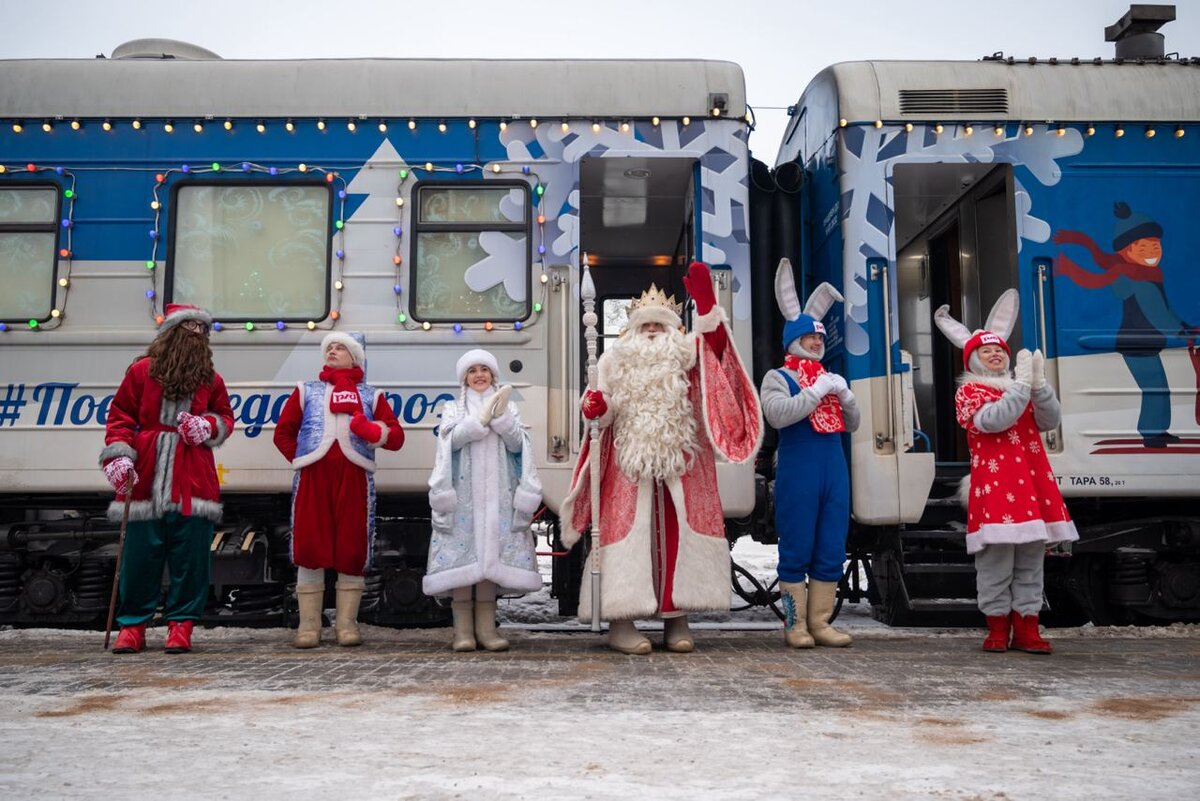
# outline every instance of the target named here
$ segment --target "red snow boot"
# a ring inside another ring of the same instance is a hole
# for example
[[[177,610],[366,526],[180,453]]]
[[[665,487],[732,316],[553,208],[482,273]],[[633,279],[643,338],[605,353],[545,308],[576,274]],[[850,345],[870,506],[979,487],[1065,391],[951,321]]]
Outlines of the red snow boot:
[[[168,621],[168,635],[165,646],[165,652],[174,654],[190,652],[191,648],[191,637],[194,621],[190,620],[182,621]]]
[[[986,621],[988,629],[988,635],[983,642],[982,650],[988,652],[1003,652],[1008,651],[1010,631],[1010,618],[1006,615],[999,616],[987,616]]]
[[[1011,613],[1013,635],[1010,648],[1035,654],[1052,654],[1052,646],[1049,642],[1042,638],[1039,632],[1038,615],[1034,614],[1022,616],[1015,609]]]
[[[122,627],[112,649],[112,653],[116,654],[137,653],[145,649],[145,624],[138,625]]]

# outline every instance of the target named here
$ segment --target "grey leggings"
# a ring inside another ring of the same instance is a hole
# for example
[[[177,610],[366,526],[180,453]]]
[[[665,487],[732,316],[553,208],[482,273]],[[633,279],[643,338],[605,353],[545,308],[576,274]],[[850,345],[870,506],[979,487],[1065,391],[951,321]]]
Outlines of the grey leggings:
[[[1011,544],[992,544],[975,554],[975,560],[978,607],[987,616],[1008,615],[1010,610],[1015,610],[1022,615],[1032,615],[1040,612],[1043,600],[1043,567],[1046,543],[1040,541],[1015,545]]]

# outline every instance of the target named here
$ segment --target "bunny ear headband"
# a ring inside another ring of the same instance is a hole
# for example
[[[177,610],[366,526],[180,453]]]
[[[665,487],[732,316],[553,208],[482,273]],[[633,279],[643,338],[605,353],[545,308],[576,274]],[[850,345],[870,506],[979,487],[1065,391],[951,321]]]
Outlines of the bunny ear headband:
[[[1011,353],[1006,341],[1014,330],[1019,308],[1019,296],[1016,289],[1008,289],[996,301],[989,314],[984,328],[973,332],[968,329],[961,323],[950,316],[948,304],[941,306],[934,314],[935,323],[945,336],[956,346],[963,350],[964,365],[968,365],[968,360],[975,349],[986,344],[1000,345],[1007,352]]]
[[[783,336],[783,346],[786,351],[791,342],[805,334],[814,333],[825,334],[824,326],[820,322],[834,303],[844,301],[843,297],[829,282],[824,282],[814,289],[802,310],[797,294],[790,260],[783,258],[780,262],[775,275],[775,292],[778,306],[786,321]]]

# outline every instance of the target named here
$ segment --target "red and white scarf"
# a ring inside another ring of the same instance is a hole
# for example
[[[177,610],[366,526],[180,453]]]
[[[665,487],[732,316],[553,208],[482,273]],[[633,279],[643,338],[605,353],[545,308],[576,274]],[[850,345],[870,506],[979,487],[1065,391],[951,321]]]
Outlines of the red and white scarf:
[[[841,406],[836,394],[831,392],[823,397],[808,418],[817,433],[838,433],[846,431]],[[800,387],[805,388],[812,386],[820,375],[826,372],[821,363],[813,359],[802,358],[794,355],[786,355],[783,366],[798,373]]]

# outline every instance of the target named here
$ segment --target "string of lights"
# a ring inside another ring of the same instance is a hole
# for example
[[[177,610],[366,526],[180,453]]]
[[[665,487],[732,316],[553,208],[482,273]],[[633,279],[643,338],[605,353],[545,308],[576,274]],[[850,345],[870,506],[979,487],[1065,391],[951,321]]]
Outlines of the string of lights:
[[[30,163],[24,166],[23,172],[27,174],[53,173],[67,182],[67,186],[62,191],[65,208],[59,223],[63,231],[64,240],[57,253],[59,265],[65,265],[55,272],[62,273],[56,282],[61,291],[58,303],[51,308],[49,321],[44,323],[35,318],[28,319],[27,326],[30,330],[44,330],[56,328],[61,324],[66,312],[71,283],[73,264],[73,244],[74,212],[76,196],[76,177],[73,172],[63,167],[47,167]],[[0,175],[10,173],[9,167],[0,163]],[[9,328],[8,323],[0,322],[0,333],[7,332]]]

